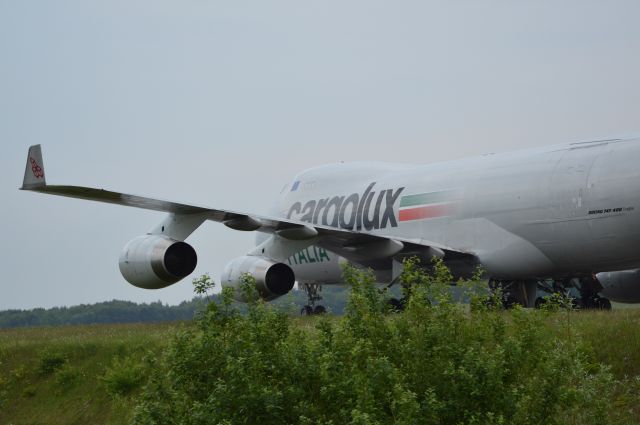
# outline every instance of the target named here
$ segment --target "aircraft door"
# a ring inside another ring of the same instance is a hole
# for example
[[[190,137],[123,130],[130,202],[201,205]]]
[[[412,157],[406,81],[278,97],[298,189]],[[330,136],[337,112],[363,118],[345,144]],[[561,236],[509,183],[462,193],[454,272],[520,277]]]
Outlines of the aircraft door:
[[[596,159],[606,144],[602,143],[590,144],[577,144],[564,152],[555,167],[550,182],[549,192],[551,203],[551,231],[556,241],[556,246],[563,247],[562,252],[557,253],[558,258],[562,257],[567,263],[576,264],[588,261],[590,245],[587,241],[591,239],[591,229],[588,222],[588,209],[585,201],[588,196],[588,179],[590,171]]]

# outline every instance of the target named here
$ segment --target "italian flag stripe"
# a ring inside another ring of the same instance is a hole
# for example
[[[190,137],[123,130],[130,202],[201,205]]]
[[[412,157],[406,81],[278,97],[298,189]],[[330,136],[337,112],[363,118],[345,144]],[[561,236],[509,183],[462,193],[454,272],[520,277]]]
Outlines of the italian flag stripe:
[[[436,205],[430,205],[422,206],[414,208],[408,208],[399,210],[399,221],[405,221],[416,220],[439,217],[447,215],[451,210],[451,204],[438,204]]]
[[[453,191],[443,191],[437,192],[426,193],[404,196],[401,199],[400,204],[400,208],[407,207],[429,204],[442,203],[448,202],[452,199],[453,195]]]
[[[451,214],[454,202],[458,194],[456,190],[442,190],[444,191],[430,192],[403,196],[400,200],[399,211],[399,221],[403,221],[418,220],[445,216]]]

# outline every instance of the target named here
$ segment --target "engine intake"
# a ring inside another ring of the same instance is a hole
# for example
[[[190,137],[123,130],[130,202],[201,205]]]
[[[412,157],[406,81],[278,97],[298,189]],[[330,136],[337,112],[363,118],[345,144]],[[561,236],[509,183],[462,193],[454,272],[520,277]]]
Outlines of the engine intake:
[[[232,260],[225,268],[222,274],[221,281],[223,287],[233,287],[235,290],[235,298],[239,301],[247,301],[240,289],[242,284],[242,279],[243,275],[248,274],[255,279],[256,289],[261,297],[267,300],[272,300],[287,293],[293,288],[295,281],[295,276],[293,271],[290,267],[283,263],[278,263],[262,257],[248,256],[244,256]]]
[[[189,244],[162,236],[150,235],[143,235],[132,240],[124,247],[119,260],[119,267],[122,275],[130,283],[135,286],[146,289],[159,289],[175,283],[192,273],[197,265],[197,256],[195,251]]]
[[[613,301],[624,303],[640,303],[640,269],[620,271],[598,273],[597,278],[604,289],[599,293]]]

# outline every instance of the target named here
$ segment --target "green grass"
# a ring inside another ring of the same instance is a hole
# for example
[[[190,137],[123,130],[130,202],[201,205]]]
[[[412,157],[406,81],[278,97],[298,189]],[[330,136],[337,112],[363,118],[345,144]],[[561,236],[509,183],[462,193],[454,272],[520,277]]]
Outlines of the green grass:
[[[0,329],[0,424],[118,424],[127,422],[133,403],[132,397],[139,388],[133,388],[128,394],[120,395],[109,390],[104,378],[111,366],[120,359],[132,359],[140,363],[148,350],[158,352],[164,347],[179,324],[159,324],[93,325],[11,329]]]
[[[145,376],[143,359],[148,352],[158,353],[167,346],[176,330],[189,324],[179,323],[159,324],[94,325],[11,329],[0,329],[0,424],[116,424],[127,423],[141,386],[140,379]],[[568,322],[581,336],[599,362],[609,365],[616,379],[628,378],[630,392],[633,378],[640,376],[640,309],[617,309],[610,312],[571,312],[569,316],[560,313],[549,318],[556,324],[553,329],[563,336]],[[317,317],[293,318],[294,325],[307,332],[316,332]],[[611,401],[611,409],[627,409],[640,410],[640,406],[629,405],[621,391],[620,396]],[[125,373],[113,374],[112,370],[125,370]],[[640,421],[640,413],[635,417]]]
[[[620,309],[620,310],[606,311],[574,312],[571,318],[576,329],[590,346],[598,360],[602,363],[610,365],[615,378],[633,377],[640,376],[640,309]]]

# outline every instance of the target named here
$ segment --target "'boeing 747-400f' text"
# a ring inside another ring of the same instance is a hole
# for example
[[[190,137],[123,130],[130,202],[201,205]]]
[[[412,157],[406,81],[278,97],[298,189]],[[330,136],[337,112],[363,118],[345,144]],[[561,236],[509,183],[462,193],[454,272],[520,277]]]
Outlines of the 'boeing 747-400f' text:
[[[574,290],[582,307],[610,308],[608,298],[623,302],[640,302],[640,166],[640,139],[611,139],[561,145],[424,165],[364,162],[326,165],[303,171],[291,180],[281,192],[272,216],[189,205],[93,188],[46,184],[40,144],[29,148],[22,190],[98,201],[166,212],[166,218],[149,232],[130,241],[123,250],[119,262],[121,273],[132,285],[155,290],[175,283],[192,273],[197,261],[196,251],[184,240],[206,220],[219,221],[233,230],[258,232],[257,245],[244,256],[231,261],[222,273],[222,286],[239,287],[245,272],[253,276],[260,295],[271,300],[292,290],[295,281],[307,292],[310,301],[305,311],[323,311],[316,303],[318,286],[341,283],[341,264],[347,262],[372,269],[378,281],[392,283],[402,270],[402,260],[412,255],[427,264],[434,256],[442,259],[456,277],[469,276],[480,264],[486,272],[490,287],[501,287],[509,301],[533,307],[539,299],[540,288]]]

